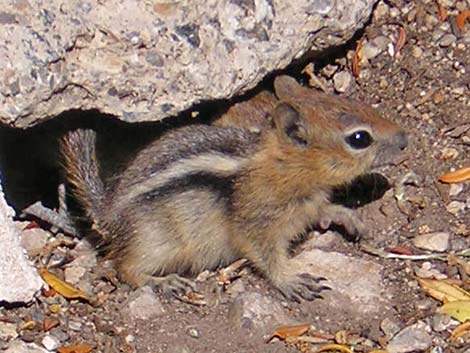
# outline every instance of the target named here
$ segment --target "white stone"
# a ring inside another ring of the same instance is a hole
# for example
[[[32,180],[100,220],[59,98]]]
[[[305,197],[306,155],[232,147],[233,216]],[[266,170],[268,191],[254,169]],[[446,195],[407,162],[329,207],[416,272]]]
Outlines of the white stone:
[[[442,252],[448,250],[449,244],[450,234],[446,232],[435,232],[437,233],[432,233],[417,235],[413,240],[413,244],[417,247],[425,250]]]
[[[353,78],[351,74],[347,71],[342,71],[337,73],[336,73],[333,78],[334,86],[335,90],[339,93],[343,93],[347,91],[347,90],[350,86]]]
[[[25,250],[29,253],[33,253],[44,248],[47,244],[49,236],[48,232],[40,228],[35,228],[31,229],[26,229],[21,232],[21,244]]]
[[[369,317],[374,314],[383,313],[390,304],[385,296],[382,295],[385,289],[383,286],[381,275],[383,269],[380,265],[374,262],[346,255],[336,252],[324,251],[316,249],[305,250],[292,260],[291,268],[301,269],[301,272],[306,272],[318,277],[324,277],[328,280],[321,283],[333,289],[320,293],[325,299],[312,302],[319,310],[328,310],[333,316],[335,312],[339,314],[347,308],[353,317]]]
[[[457,196],[463,191],[464,187],[463,183],[454,183],[456,184],[451,184],[449,190],[449,196],[453,197],[456,196]]]
[[[456,201],[451,201],[446,207],[447,211],[455,216],[456,216],[465,209],[466,205],[464,202]]]
[[[132,293],[128,300],[126,311],[132,317],[145,320],[153,318],[161,315],[165,313],[165,310],[160,300],[154,292],[149,286],[145,286],[138,289]]]
[[[43,283],[37,272],[26,258],[24,250],[20,244],[19,232],[12,219],[14,212],[6,203],[0,185],[0,244],[3,244],[3,251],[0,251],[0,301],[13,302],[28,302],[33,299],[33,295],[40,289]]]
[[[266,77],[267,73],[282,69],[308,51],[319,51],[346,43],[369,19],[376,0],[294,1],[270,1],[264,0],[243,2],[227,0],[195,1],[151,1],[137,2],[133,0],[82,1],[29,1],[27,6],[16,6],[14,1],[2,2],[3,24],[0,34],[0,57],[6,68],[0,84],[0,122],[15,127],[25,127],[72,109],[98,109],[128,122],[156,121],[190,108],[199,102],[231,97],[247,91]],[[103,34],[103,28],[113,36]],[[29,25],[17,25],[18,21]]]
[[[245,292],[235,298],[230,307],[228,316],[230,321],[233,326],[247,329],[251,331],[258,330],[265,334],[269,332],[277,326],[284,325],[294,324],[293,320],[286,313],[279,302],[270,297],[267,297],[255,292]]]
[[[53,351],[57,350],[60,346],[60,342],[58,339],[51,335],[47,334],[42,340],[41,342],[44,347],[49,351]]]
[[[432,339],[428,332],[426,325],[422,321],[415,324],[405,328],[396,335],[389,343],[386,350],[390,353],[406,353],[416,351],[426,351],[430,347],[432,343]]]

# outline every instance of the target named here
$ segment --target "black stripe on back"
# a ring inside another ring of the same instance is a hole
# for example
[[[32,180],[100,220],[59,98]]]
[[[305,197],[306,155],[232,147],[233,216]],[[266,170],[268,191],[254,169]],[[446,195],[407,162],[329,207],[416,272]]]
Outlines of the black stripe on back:
[[[220,200],[222,200],[228,211],[231,208],[234,190],[235,178],[232,176],[227,176],[223,177],[208,173],[198,172],[200,173],[187,174],[182,177],[172,179],[162,186],[146,193],[139,197],[139,201],[148,202],[156,202],[161,201],[176,194],[191,190],[207,190],[216,194]]]
[[[193,125],[171,131],[158,140],[144,148],[138,155],[131,165],[127,172],[129,175],[129,186],[137,184],[150,176],[158,174],[172,164],[180,160],[186,159],[203,154],[213,152],[232,157],[244,157],[253,153],[258,143],[259,135],[254,134],[242,129],[234,128],[222,128],[213,126],[199,125]]]

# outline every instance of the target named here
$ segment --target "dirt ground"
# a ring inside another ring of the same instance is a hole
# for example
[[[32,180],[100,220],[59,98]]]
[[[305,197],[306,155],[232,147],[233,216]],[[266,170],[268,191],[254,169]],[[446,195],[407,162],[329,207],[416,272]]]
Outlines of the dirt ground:
[[[314,352],[313,343],[293,344],[279,341],[266,343],[266,332],[255,327],[239,327],[232,319],[233,287],[242,285],[245,291],[256,292],[281,305],[293,322],[311,324],[316,331],[331,335],[342,330],[349,332],[351,337],[360,337],[355,345],[356,352],[386,347],[388,339],[383,331],[383,321],[387,318],[403,328],[420,321],[430,324],[433,347],[439,346],[446,352],[468,352],[470,333],[459,340],[449,340],[450,329],[438,330],[432,325],[439,302],[427,296],[416,283],[416,270],[428,266],[437,273],[458,281],[462,288],[470,290],[469,273],[465,272],[462,263],[432,259],[424,261],[389,259],[373,255],[363,250],[364,244],[376,249],[400,249],[417,254],[426,254],[430,252],[417,248],[413,240],[417,235],[439,232],[449,233],[451,243],[443,253],[458,252],[470,248],[470,182],[450,186],[437,181],[439,176],[452,170],[470,166],[470,20],[461,31],[455,23],[455,16],[464,10],[470,10],[470,1],[441,1],[448,13],[447,19],[440,20],[436,1],[424,0],[413,1],[396,0],[380,2],[370,23],[349,45],[316,62],[313,72],[317,79],[309,82],[333,92],[340,86],[338,72],[348,72],[352,81],[341,94],[370,103],[390,119],[398,123],[409,133],[410,141],[404,160],[383,172],[391,184],[403,186],[391,189],[380,199],[358,209],[370,232],[357,243],[342,239],[334,250],[383,265],[382,280],[388,296],[392,298],[393,315],[371,318],[358,323],[354,317],[323,312],[312,312],[309,305],[287,302],[260,277],[246,270],[223,289],[213,276],[200,283],[199,290],[207,295],[205,306],[158,297],[159,314],[151,319],[133,318],[128,312],[127,301],[132,291],[127,285],[115,281],[105,266],[95,266],[87,276],[88,288],[98,301],[98,305],[91,305],[85,301],[69,300],[43,292],[32,305],[25,307],[0,308],[0,323],[13,323],[18,329],[19,339],[43,346],[43,339],[49,333],[57,337],[61,345],[88,343],[94,345],[97,352]],[[65,239],[61,246],[33,255],[38,268],[47,256],[49,263],[68,263],[80,252],[73,246],[80,240],[55,234],[55,239]],[[288,72],[307,84],[310,77],[295,66]],[[357,79],[352,74],[354,51],[360,58]],[[364,38],[361,51],[356,51],[359,38]],[[56,326],[51,328],[43,323],[54,321]],[[63,267],[57,266],[55,273],[62,274]],[[404,40],[404,46],[397,49],[397,42]],[[36,326],[24,327],[30,321],[36,322]],[[9,345],[0,339],[0,349]],[[397,197],[401,192],[404,200],[397,202]]]

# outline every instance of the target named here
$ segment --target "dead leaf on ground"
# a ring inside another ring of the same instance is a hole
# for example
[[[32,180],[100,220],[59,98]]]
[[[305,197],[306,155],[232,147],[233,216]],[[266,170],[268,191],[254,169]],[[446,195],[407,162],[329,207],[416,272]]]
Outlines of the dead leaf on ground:
[[[59,320],[52,318],[45,318],[43,322],[43,330],[47,332],[48,331],[57,326],[60,324]]]
[[[396,247],[391,247],[386,249],[387,251],[395,254],[408,255],[413,255],[413,251],[410,249],[405,247],[399,246],[394,246]]]
[[[345,353],[353,353],[351,349],[348,347],[343,345],[337,344],[328,344],[318,348],[320,349],[315,352],[317,353],[329,351],[339,351]]]
[[[91,298],[87,294],[70,284],[60,279],[45,268],[41,268],[39,272],[43,280],[52,288],[58,293],[64,297],[68,299],[82,299],[91,302]]]
[[[364,37],[362,37],[357,43],[357,44],[352,60],[352,64],[351,62],[353,76],[358,79],[360,72],[360,64],[362,57],[362,47],[364,39]]]
[[[470,293],[459,287],[453,284],[449,284],[449,283],[443,280],[422,279],[418,278],[417,280],[423,290],[432,297],[445,303],[463,301],[470,301]]]
[[[442,307],[438,308],[438,312],[446,314],[459,321],[460,322],[464,322],[470,320],[470,297],[469,300],[463,301],[455,301],[446,303]]]
[[[296,337],[304,335],[309,330],[310,326],[310,324],[302,324],[304,325],[284,326],[280,327],[275,330],[268,340],[268,342],[270,341],[274,338],[279,338],[280,340],[284,340],[290,337]]]
[[[406,42],[407,39],[406,32],[403,26],[400,26],[398,32],[398,37],[396,42],[394,46],[394,58],[396,58],[399,56],[400,52],[404,46]]]
[[[30,320],[22,325],[19,330],[21,331],[26,330],[33,330],[36,326],[36,322],[32,320]]]
[[[451,339],[455,339],[462,336],[467,333],[470,333],[470,322],[465,322],[467,323],[463,323],[458,326],[451,332],[451,336],[450,337]]]
[[[457,15],[456,20],[456,24],[458,28],[461,32],[463,32],[465,25],[465,21],[470,18],[470,10],[465,10],[463,11]]]
[[[84,344],[79,344],[77,345],[66,346],[59,348],[58,347],[58,352],[61,353],[88,353],[92,352],[95,346],[94,345]]]
[[[447,18],[447,11],[445,7],[441,4],[439,0],[435,0],[436,4],[437,7],[439,20],[442,22],[445,22]]]
[[[470,167],[465,167],[460,169],[453,172],[450,172],[440,176],[438,180],[444,183],[458,183],[470,180]]]
[[[205,300],[205,296],[202,294],[194,292],[190,292],[181,296],[178,296],[177,299],[185,303],[191,304],[193,305],[202,306],[207,305],[207,301]]]

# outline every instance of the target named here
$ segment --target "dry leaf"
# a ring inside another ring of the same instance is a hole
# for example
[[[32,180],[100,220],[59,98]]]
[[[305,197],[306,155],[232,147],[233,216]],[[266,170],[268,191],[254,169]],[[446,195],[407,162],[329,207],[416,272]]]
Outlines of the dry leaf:
[[[318,353],[328,351],[339,351],[345,353],[353,353],[350,348],[347,347],[343,345],[335,344],[328,344],[318,348],[320,349],[315,352]]]
[[[458,183],[470,180],[470,167],[467,167],[460,169],[453,172],[450,172],[440,176],[438,180],[444,183]]]
[[[60,324],[59,320],[52,318],[45,318],[43,322],[43,330],[47,332],[48,331],[57,326]]]
[[[20,327],[20,331],[25,330],[33,330],[36,326],[36,322],[32,320],[29,321],[25,323]]]
[[[458,266],[462,268],[465,273],[469,276],[470,276],[470,262],[468,262],[455,256],[451,255],[449,255],[447,261],[450,266]]]
[[[58,352],[61,353],[87,353],[92,352],[95,346],[94,345],[84,344],[79,344],[77,345],[66,346],[64,347],[58,348]]]
[[[64,297],[68,299],[83,299],[89,302],[92,300],[84,292],[78,289],[72,285],[64,281],[63,281],[53,274],[46,269],[42,267],[39,272],[43,280],[52,288],[58,293]]]
[[[400,246],[394,246],[396,247],[391,247],[387,249],[389,252],[397,254],[406,255],[413,255],[413,251],[408,248],[407,248]]]
[[[281,339],[279,340],[284,340],[288,338],[289,337],[296,337],[301,336],[306,333],[309,329],[310,328],[310,324],[302,324],[304,325],[284,326],[280,327],[275,330],[268,340],[268,342],[275,338],[275,337]]]
[[[470,322],[466,322],[466,323],[461,324],[454,329],[451,334],[451,339],[454,339],[460,337],[465,334],[469,332],[470,332]]]
[[[360,63],[362,56],[362,45],[364,40],[364,36],[357,43],[357,44],[352,60],[352,71],[353,75],[355,78],[359,77],[360,71]]]
[[[431,296],[445,303],[451,302],[464,301],[470,301],[470,294],[461,288],[457,286],[450,284],[445,281],[441,280],[423,279],[417,279],[417,280],[423,290]]]
[[[406,42],[406,34],[405,29],[401,26],[400,26],[397,40],[394,46],[394,58],[398,57],[399,54],[401,50],[404,46]]]
[[[470,320],[470,297],[469,300],[463,301],[455,301],[446,303],[442,307],[438,308],[438,312],[446,314],[461,322],[466,322],[464,321]]]
[[[189,304],[202,306],[207,305],[207,301],[205,299],[205,295],[193,292],[192,292],[176,297],[181,301]]]
[[[58,314],[61,310],[61,305],[59,304],[51,304],[49,307],[49,311],[53,314]]]
[[[465,24],[465,22],[469,17],[470,19],[470,10],[464,10],[466,11],[462,11],[456,18],[456,24],[458,28],[461,32],[463,32]]]
[[[339,344],[343,344],[343,345],[348,343],[348,335],[349,335],[348,331],[344,330],[341,330],[335,333],[335,342]]]
[[[439,0],[437,0],[435,1],[437,6],[439,19],[441,22],[445,22],[447,18],[447,11],[445,7],[441,4]]]

